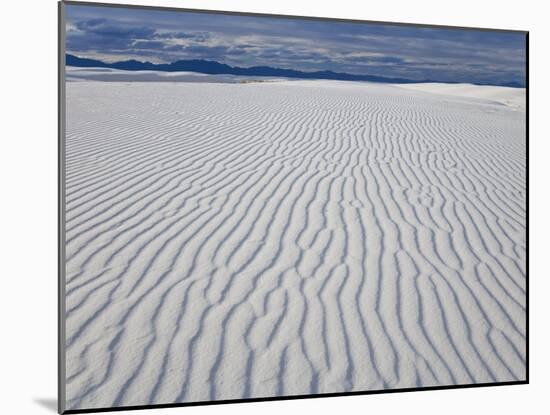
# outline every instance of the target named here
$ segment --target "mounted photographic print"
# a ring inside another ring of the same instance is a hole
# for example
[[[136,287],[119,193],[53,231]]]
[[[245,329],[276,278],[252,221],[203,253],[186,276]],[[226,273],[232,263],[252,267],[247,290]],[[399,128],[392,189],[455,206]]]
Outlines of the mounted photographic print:
[[[61,2],[60,10],[60,129],[60,201],[59,410],[66,413],[280,399],[526,383],[527,377],[527,86],[528,32],[71,2]]]

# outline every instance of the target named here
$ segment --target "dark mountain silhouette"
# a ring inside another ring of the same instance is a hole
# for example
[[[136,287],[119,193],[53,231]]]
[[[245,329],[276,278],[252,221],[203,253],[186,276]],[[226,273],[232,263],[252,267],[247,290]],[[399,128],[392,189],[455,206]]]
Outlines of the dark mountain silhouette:
[[[354,81],[362,81],[386,83],[411,83],[434,82],[441,82],[443,81],[425,80],[415,80],[400,78],[393,78],[370,75],[361,75],[335,72],[327,70],[323,71],[307,72],[289,69],[284,69],[266,66],[257,66],[245,68],[241,67],[234,67],[214,61],[202,60],[180,60],[167,64],[156,64],[149,62],[143,62],[135,60],[130,60],[108,63],[93,59],[81,58],[71,54],[66,54],[66,65],[78,67],[96,67],[109,68],[132,71],[149,70],[172,72],[182,71],[195,72],[206,74],[219,75],[223,74],[230,75],[276,77],[308,79],[320,79]],[[507,83],[493,84],[493,85],[517,87],[524,87],[515,81]]]

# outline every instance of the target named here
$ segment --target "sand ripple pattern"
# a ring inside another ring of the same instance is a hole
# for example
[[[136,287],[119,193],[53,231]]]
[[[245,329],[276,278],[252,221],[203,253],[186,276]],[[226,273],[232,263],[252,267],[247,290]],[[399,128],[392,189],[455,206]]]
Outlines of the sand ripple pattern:
[[[386,85],[317,81],[260,84],[126,83],[77,82],[67,84],[66,199],[66,239],[67,405],[68,409],[211,400],[521,380],[525,378],[526,332],[526,163],[525,112],[490,101],[429,94]]]

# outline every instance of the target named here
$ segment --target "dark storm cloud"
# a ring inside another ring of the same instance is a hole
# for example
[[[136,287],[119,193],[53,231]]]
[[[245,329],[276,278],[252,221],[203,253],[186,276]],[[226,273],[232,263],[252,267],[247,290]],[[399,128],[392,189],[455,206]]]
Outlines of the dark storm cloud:
[[[83,31],[89,34],[93,34],[101,36],[110,37],[139,38],[143,38],[152,36],[155,34],[155,30],[149,27],[143,26],[125,25],[114,21],[110,21],[104,18],[98,18],[75,22],[75,26],[78,30]]]
[[[143,60],[167,62],[183,59],[208,59],[242,67],[263,65],[309,71],[328,70],[351,73],[447,82],[495,83],[525,82],[525,38],[519,33],[401,26],[386,24],[365,24],[325,21],[223,15],[136,9],[68,5],[67,10],[67,50],[80,56],[116,60],[139,57]]]
[[[148,40],[137,40],[132,43],[132,47],[138,49],[162,49],[166,46],[165,45],[162,41]]]
[[[199,33],[174,32],[173,32],[164,32],[156,33],[155,37],[159,39],[190,39],[199,42],[203,42],[209,39],[209,34],[205,32]]]

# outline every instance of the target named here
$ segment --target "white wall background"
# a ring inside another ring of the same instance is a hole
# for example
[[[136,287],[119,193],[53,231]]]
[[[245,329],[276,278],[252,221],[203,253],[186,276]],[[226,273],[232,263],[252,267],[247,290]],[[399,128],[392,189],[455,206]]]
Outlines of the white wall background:
[[[2,3],[0,13],[0,331],[0,412],[8,414],[54,414],[56,396],[57,212],[57,88],[56,84],[57,34],[57,6],[55,0],[10,0]],[[380,0],[374,1],[336,0],[323,2],[319,0],[131,0],[117,0],[122,3],[345,18],[530,30],[530,36],[530,224],[530,385],[348,397],[157,410],[139,412],[145,414],[232,415],[273,414],[298,411],[313,413],[388,413],[437,414],[496,413],[500,414],[542,413],[550,408],[550,338],[548,321],[550,317],[549,228],[550,195],[548,191],[550,142],[548,123],[550,117],[549,88],[549,31],[548,16],[542,1],[474,0]]]

